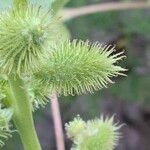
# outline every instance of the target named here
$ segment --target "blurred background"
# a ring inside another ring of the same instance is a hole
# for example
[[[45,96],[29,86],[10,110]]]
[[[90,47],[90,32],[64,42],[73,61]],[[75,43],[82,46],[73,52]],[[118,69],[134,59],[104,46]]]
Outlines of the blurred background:
[[[127,77],[120,77],[114,80],[117,82],[106,89],[103,89],[94,93],[93,95],[89,94],[80,96],[70,97],[60,97],[59,99],[63,125],[79,114],[85,120],[97,118],[102,114],[110,116],[115,115],[115,120],[121,123],[125,123],[125,126],[121,130],[123,136],[116,150],[150,150],[150,9],[137,10],[127,10],[103,12],[82,16],[66,21],[65,24],[71,34],[71,39],[80,39],[84,40],[88,39],[92,42],[98,41],[102,43],[116,45],[117,51],[125,50],[125,54],[127,57],[121,64],[123,67],[128,68]],[[50,108],[48,104],[46,108],[40,109],[34,114],[35,118],[36,128],[42,145],[44,150],[56,150],[55,143],[53,124],[50,112]],[[111,0],[70,0],[65,7],[76,7],[113,1]],[[18,136],[16,132],[14,132],[13,136],[7,143],[3,150],[22,150],[21,144]],[[64,132],[66,144],[66,150],[69,150],[72,143],[66,137],[65,132]],[[4,7],[5,3],[0,3],[0,7]],[[113,0],[115,2],[124,1],[122,0]],[[44,0],[46,5],[49,0]],[[9,0],[6,0],[6,6]]]

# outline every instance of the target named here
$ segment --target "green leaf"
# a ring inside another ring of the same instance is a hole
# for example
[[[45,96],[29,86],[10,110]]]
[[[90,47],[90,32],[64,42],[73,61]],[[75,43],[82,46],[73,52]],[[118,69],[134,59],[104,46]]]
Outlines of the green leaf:
[[[4,140],[9,139],[7,138],[11,136],[11,132],[12,132],[10,129],[10,124],[9,123],[11,119],[13,113],[11,109],[2,109],[0,105],[0,146],[1,148],[4,144]]]

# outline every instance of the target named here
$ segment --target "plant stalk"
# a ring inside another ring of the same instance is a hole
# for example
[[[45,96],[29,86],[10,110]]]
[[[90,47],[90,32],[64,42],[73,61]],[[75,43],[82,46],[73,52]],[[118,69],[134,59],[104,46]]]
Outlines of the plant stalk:
[[[116,11],[121,10],[138,9],[147,9],[145,8],[149,9],[150,7],[150,3],[148,2],[139,2],[133,1],[135,2],[114,2],[102,3],[94,5],[85,6],[76,8],[67,8],[62,11],[63,16],[63,20],[66,20],[64,21],[71,19],[82,16],[95,13],[100,12]]]
[[[41,147],[38,140],[36,132],[34,126],[32,112],[32,108],[31,104],[26,87],[22,79],[20,79],[18,75],[14,76],[13,75],[9,77],[9,92],[10,104],[12,107],[14,112],[13,116],[13,120],[20,135],[25,150],[41,150]]]
[[[8,90],[9,102],[9,103],[13,109],[13,120],[19,133],[25,150],[41,150],[41,147],[35,130],[32,113],[32,104],[29,97],[28,93],[27,88],[23,80],[17,75],[10,75],[8,80],[9,84]],[[28,0],[13,0],[13,7],[17,10],[23,9],[25,10],[27,8]]]
[[[63,131],[61,117],[60,113],[59,104],[58,100],[57,95],[58,94],[54,93],[50,96],[51,102],[51,111],[54,124],[54,128],[55,132],[56,142],[57,150],[65,150],[64,140]]]

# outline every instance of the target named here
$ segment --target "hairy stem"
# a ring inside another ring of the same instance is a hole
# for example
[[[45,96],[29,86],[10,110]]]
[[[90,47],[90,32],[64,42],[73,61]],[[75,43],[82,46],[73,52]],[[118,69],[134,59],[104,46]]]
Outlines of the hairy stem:
[[[57,150],[65,150],[64,139],[62,125],[61,117],[59,107],[58,99],[56,93],[54,93],[50,96],[51,102],[51,108],[52,116],[54,124],[55,134],[56,140]]]
[[[22,79],[21,79],[17,76],[18,75],[14,76],[13,75],[9,77],[9,94],[10,102],[9,102],[14,112],[13,116],[13,120],[20,135],[25,150],[41,150],[41,147],[38,140],[34,126],[32,113],[31,104],[27,91],[26,87]]]
[[[102,4],[104,3],[93,5],[80,7],[78,8],[68,8],[64,9],[62,13],[63,13],[63,18],[64,20],[68,20],[73,18],[85,15],[94,13],[99,12],[104,12],[111,11],[122,10],[133,9],[137,9],[150,8],[150,3],[146,2],[108,2],[110,3],[106,3]]]

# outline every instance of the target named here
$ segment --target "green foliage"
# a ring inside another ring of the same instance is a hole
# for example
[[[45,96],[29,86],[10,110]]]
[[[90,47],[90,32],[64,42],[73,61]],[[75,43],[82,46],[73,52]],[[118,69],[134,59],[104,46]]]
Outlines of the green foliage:
[[[110,49],[110,46],[102,45],[98,43],[97,43],[90,45],[89,42],[78,41],[74,40],[73,42],[68,41],[64,43],[61,43],[60,47],[57,47],[52,51],[51,56],[49,61],[49,65],[40,72],[35,75],[38,81],[36,82],[40,82],[42,87],[46,86],[51,91],[55,91],[59,94],[65,95],[83,94],[81,93],[91,92],[91,93],[95,90],[97,90],[107,86],[108,83],[113,83],[110,78],[120,75],[124,75],[121,72],[126,70],[118,66],[115,65],[118,61],[125,57],[122,52],[112,55],[112,53],[116,50],[113,48]]]
[[[9,123],[11,119],[12,115],[13,114],[11,109],[2,109],[0,105],[0,147],[4,145],[3,139],[4,140],[9,139],[7,138],[11,136],[11,132],[12,132],[10,129],[10,124]]]
[[[124,16],[122,20],[122,22],[124,26],[124,33],[129,34],[140,34],[146,36],[148,38],[150,38],[150,30],[149,26],[150,24],[149,13],[150,11],[143,11],[135,10],[133,11],[133,10],[131,11],[127,13],[127,12],[123,14]]]
[[[85,17],[86,16],[82,17],[76,18],[73,20],[67,22],[67,26],[72,29],[73,28],[74,30],[72,32],[74,37],[79,38],[86,39],[86,37],[88,37],[91,32],[91,31],[95,31],[96,29],[101,32],[105,32],[105,30],[114,30],[119,29],[119,26],[115,24],[119,21],[118,18],[118,14],[115,12],[105,12],[107,13],[93,14],[89,15]],[[93,21],[88,21],[91,20]],[[90,29],[92,30],[89,30]],[[79,32],[76,32],[77,31]]]
[[[67,133],[68,137],[72,139],[74,143],[72,150],[113,150],[116,146],[118,142],[120,135],[119,130],[121,126],[118,125],[113,123],[114,121],[114,117],[110,118],[111,119],[107,118],[105,119],[102,117],[99,119],[92,120],[85,122],[79,116],[72,121],[65,125],[67,126],[65,126]]]
[[[143,76],[137,75],[133,73],[131,73],[128,78],[127,78],[124,80],[119,82],[117,86],[114,86],[110,87],[110,93],[114,96],[127,101],[140,101],[141,99],[145,102],[149,102],[150,96],[149,92],[150,84],[150,77],[148,76]]]
[[[79,17],[72,20],[67,21],[67,25],[71,30],[73,38],[75,37],[76,38],[83,39],[87,39],[87,37],[91,38],[91,34],[96,31],[96,35],[98,33],[104,33],[108,30],[109,31],[117,30],[114,32],[118,32],[119,28],[119,25],[116,23],[119,23],[119,16],[117,12],[115,12],[111,11],[113,12],[108,12],[91,14],[84,16]],[[75,1],[70,1],[67,6],[72,7],[72,6],[77,7],[88,5],[90,3],[94,4],[99,3],[102,1],[100,0],[94,0],[90,1],[84,0],[77,0]]]

